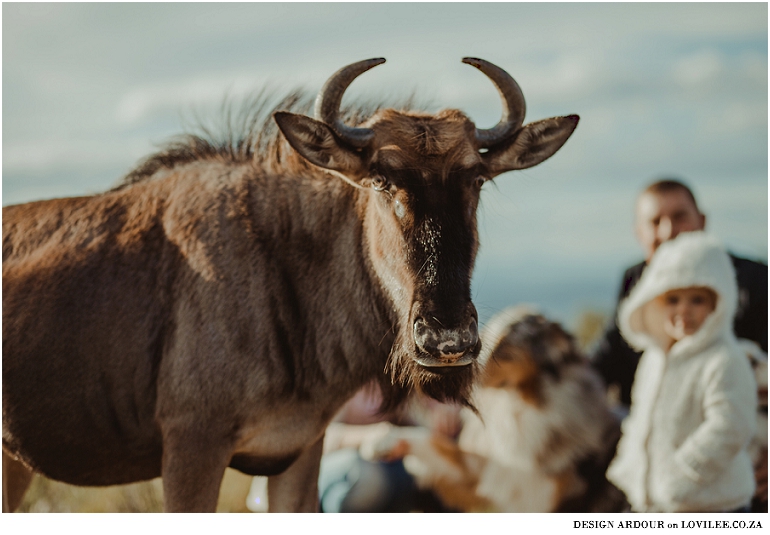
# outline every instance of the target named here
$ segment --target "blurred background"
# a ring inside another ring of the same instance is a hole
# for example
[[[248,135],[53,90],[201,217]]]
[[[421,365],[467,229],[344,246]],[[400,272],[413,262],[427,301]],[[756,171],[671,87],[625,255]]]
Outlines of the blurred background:
[[[3,75],[2,204],[97,193],[111,187],[140,160],[172,136],[182,132],[195,113],[218,111],[225,95],[238,100],[267,85],[279,91],[303,87],[314,94],[334,71],[350,62],[384,56],[388,62],[354,81],[344,99],[396,100],[413,93],[433,111],[447,107],[463,109],[482,129],[496,124],[502,107],[490,80],[460,61],[463,56],[479,56],[504,68],[515,77],[527,98],[527,122],[557,115],[580,114],[581,121],[574,135],[554,157],[533,169],[501,175],[484,189],[480,214],[481,248],[472,287],[482,323],[504,307],[527,301],[577,334],[587,348],[611,315],[623,269],[643,258],[632,231],[634,197],[647,183],[660,177],[678,177],[691,185],[712,230],[735,254],[768,262],[768,15],[766,3],[595,3],[454,3],[84,4],[2,4]],[[147,495],[125,508],[157,509],[157,487]]]

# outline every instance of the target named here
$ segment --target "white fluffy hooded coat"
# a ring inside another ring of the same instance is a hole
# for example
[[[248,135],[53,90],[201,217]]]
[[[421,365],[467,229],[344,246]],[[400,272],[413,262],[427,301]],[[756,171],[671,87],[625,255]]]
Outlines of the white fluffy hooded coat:
[[[622,426],[623,432],[616,455],[607,472],[608,479],[625,492],[633,510],[639,512],[730,511],[749,504],[755,485],[751,461],[747,448],[754,433],[757,402],[755,380],[748,360],[739,347],[732,332],[732,321],[737,307],[737,287],[734,270],[727,254],[716,240],[702,231],[684,233],[660,246],[638,283],[620,307],[618,321],[621,332],[630,345],[643,352],[635,375],[630,413]],[[653,299],[671,290],[688,287],[708,287],[718,295],[715,310],[707,317],[697,332],[675,343],[666,354],[656,340],[664,321],[650,304]]]

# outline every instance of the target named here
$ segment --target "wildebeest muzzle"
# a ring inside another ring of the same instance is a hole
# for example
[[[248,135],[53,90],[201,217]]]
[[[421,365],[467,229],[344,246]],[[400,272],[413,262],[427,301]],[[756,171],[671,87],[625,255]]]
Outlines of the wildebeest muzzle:
[[[416,306],[413,315],[413,336],[417,352],[416,360],[418,364],[437,373],[446,373],[461,369],[471,364],[476,358],[480,350],[480,343],[478,331],[477,313],[473,304],[469,303],[465,312],[460,319],[452,322],[440,320],[436,314],[427,313],[421,306]]]

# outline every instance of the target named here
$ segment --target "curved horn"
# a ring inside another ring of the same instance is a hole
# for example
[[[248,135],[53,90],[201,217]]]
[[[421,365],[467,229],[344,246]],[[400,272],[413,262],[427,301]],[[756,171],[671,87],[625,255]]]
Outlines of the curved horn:
[[[385,58],[375,58],[354,63],[340,69],[327,80],[316,99],[315,106],[315,118],[329,125],[339,137],[343,141],[358,148],[363,148],[370,142],[374,135],[373,130],[366,128],[357,128],[346,126],[338,116],[342,97],[345,91],[355,78],[366,71],[385,62]]]
[[[517,83],[507,72],[491,63],[481,59],[467,57],[462,59],[462,62],[473,66],[489,77],[499,91],[503,103],[502,117],[496,126],[489,129],[476,129],[476,138],[481,148],[489,148],[510,137],[523,124],[526,108],[523,94]]]

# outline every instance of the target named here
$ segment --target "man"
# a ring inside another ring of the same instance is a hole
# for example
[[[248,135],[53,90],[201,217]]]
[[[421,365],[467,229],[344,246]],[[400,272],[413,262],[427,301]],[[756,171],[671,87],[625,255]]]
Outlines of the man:
[[[643,249],[646,260],[626,269],[618,296],[618,304],[626,297],[637,282],[646,266],[660,244],[676,237],[679,233],[705,229],[706,217],[699,209],[691,190],[681,182],[674,180],[660,180],[647,187],[637,199],[635,229],[636,237]],[[733,326],[736,336],[754,341],[767,353],[768,321],[768,266],[764,264],[730,255],[736,271],[739,294],[739,303]],[[621,336],[617,325],[613,320],[593,356],[594,365],[609,386],[613,385],[619,389],[620,402],[626,406],[630,405],[630,394],[636,368],[641,354],[633,350]],[[764,511],[767,511],[766,457],[764,467],[758,467],[758,480],[761,469],[765,471],[765,482],[759,481],[758,491],[764,490]]]

